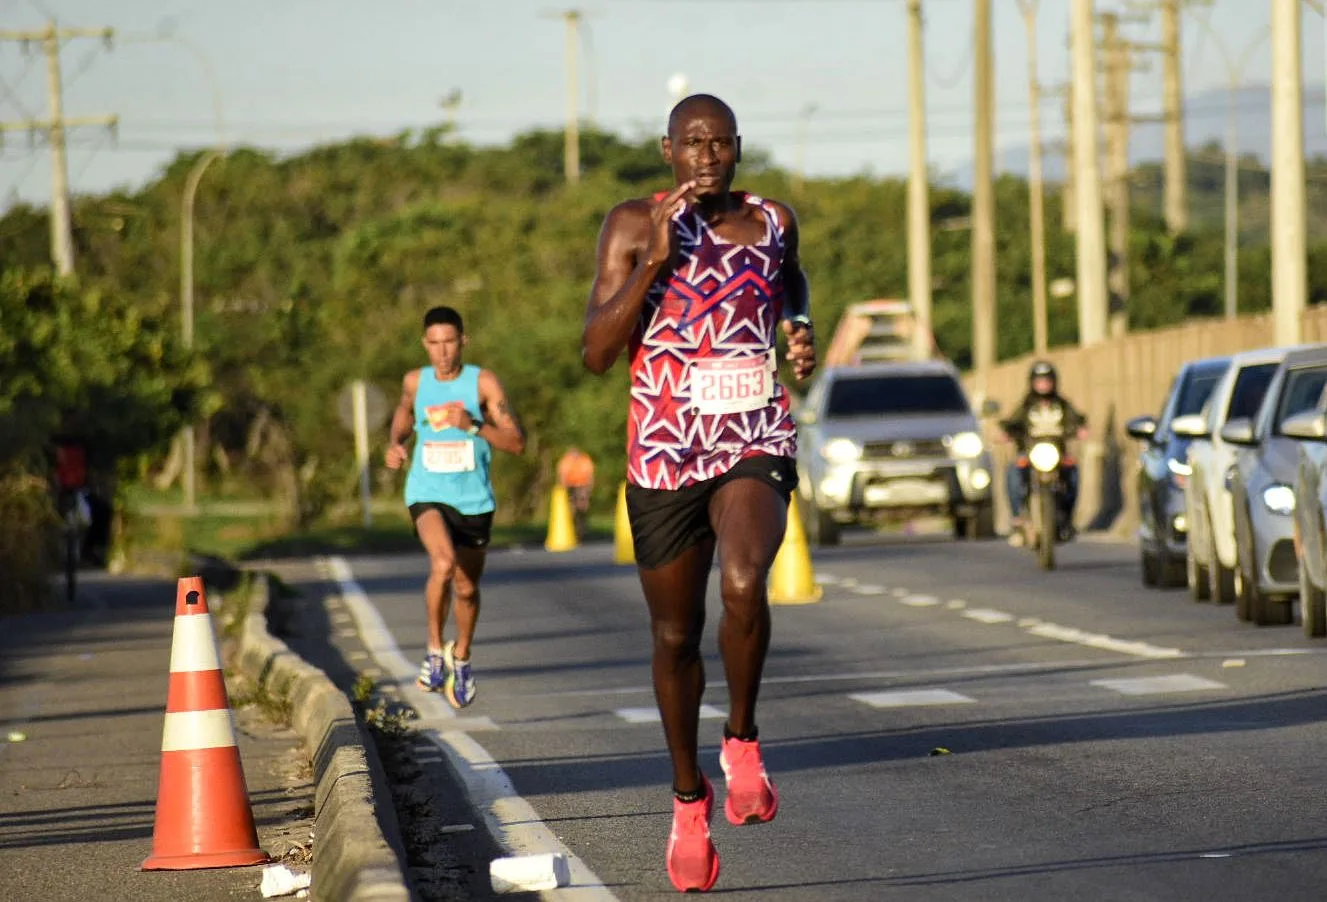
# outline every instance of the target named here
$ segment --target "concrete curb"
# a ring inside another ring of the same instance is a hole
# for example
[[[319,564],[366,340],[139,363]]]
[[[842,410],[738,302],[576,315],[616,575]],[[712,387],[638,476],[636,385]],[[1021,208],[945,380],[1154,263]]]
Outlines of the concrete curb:
[[[264,573],[255,573],[250,608],[238,635],[238,668],[269,692],[289,702],[293,728],[301,735],[313,756],[313,776],[315,783],[315,840],[311,890],[311,898],[339,902],[405,902],[415,899],[401,863],[406,859],[393,805],[386,795],[387,778],[370,740],[363,733],[348,699],[321,670],[307,663],[268,630],[268,609],[271,598],[270,578]]]

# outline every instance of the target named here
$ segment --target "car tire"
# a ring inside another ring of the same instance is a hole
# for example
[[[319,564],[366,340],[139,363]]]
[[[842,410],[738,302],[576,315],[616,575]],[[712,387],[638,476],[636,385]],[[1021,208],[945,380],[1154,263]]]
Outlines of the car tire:
[[[826,547],[839,545],[840,540],[840,527],[830,514],[819,509],[812,500],[802,500],[802,511],[808,543],[815,547]]]
[[[971,541],[992,539],[996,535],[994,505],[988,502],[977,507],[974,513],[968,516],[957,518],[955,532],[956,538],[965,538]]]
[[[1299,567],[1301,622],[1304,633],[1307,637],[1316,638],[1327,636],[1327,592],[1322,588],[1314,584],[1301,559]]]
[[[1157,556],[1157,587],[1163,589],[1174,588],[1184,585],[1185,573],[1185,566],[1184,561],[1177,559],[1163,546]]]
[[[1208,568],[1197,559],[1191,541],[1186,548],[1185,565],[1185,580],[1192,600],[1196,602],[1205,602],[1211,597],[1210,577]]]
[[[1144,549],[1140,554],[1141,577],[1143,585],[1149,587],[1157,587],[1159,583],[1159,573],[1158,562],[1155,556],[1150,554]]]
[[[1207,523],[1208,551],[1209,597],[1213,603],[1221,605],[1230,604],[1236,600],[1233,571],[1222,564],[1217,551],[1214,535],[1209,518]]]

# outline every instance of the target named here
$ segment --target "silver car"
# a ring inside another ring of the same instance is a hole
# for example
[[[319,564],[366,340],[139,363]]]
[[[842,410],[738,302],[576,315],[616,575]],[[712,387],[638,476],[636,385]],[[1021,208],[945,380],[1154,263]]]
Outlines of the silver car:
[[[1295,541],[1298,558],[1301,622],[1305,634],[1310,637],[1327,636],[1327,499],[1327,393],[1323,394],[1315,409],[1291,416],[1283,424],[1283,433],[1299,441],[1299,457],[1295,485]]]
[[[1295,482],[1299,465],[1299,441],[1284,432],[1285,422],[1297,414],[1315,409],[1327,383],[1327,344],[1287,354],[1269,385],[1256,420],[1232,419],[1220,430],[1223,440],[1239,447],[1229,478],[1236,550],[1235,587],[1237,617],[1262,625],[1293,622],[1292,602],[1299,593],[1298,563],[1294,545]]]
[[[1174,467],[1177,481],[1183,480],[1188,538],[1186,553],[1187,582],[1193,599],[1225,604],[1235,601],[1234,578],[1236,563],[1233,517],[1226,477],[1235,461],[1237,446],[1227,445],[1219,431],[1231,419],[1255,419],[1272,378],[1290,348],[1269,348],[1236,353],[1200,415],[1179,418],[1171,425],[1175,434],[1191,438],[1184,463]]]
[[[799,430],[798,472],[800,497],[811,542],[822,545],[837,544],[842,526],[856,524],[877,526],[919,515],[953,516],[956,534],[977,538],[994,536],[991,456],[981,437],[979,423],[962,388],[957,368],[945,361],[919,361],[828,368],[816,382],[798,412]]]

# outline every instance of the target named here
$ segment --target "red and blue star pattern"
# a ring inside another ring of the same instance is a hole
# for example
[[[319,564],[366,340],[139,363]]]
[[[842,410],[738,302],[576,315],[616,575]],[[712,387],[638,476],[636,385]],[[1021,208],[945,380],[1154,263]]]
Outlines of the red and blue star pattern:
[[[761,208],[767,223],[763,239],[752,246],[722,240],[689,206],[673,217],[680,248],[678,263],[670,278],[651,287],[631,348],[631,398],[628,427],[628,481],[635,486],[657,489],[675,489],[722,475],[743,459],[756,455],[795,456],[796,434],[786,389],[774,379],[771,400],[759,409],[738,413],[700,415],[690,398],[689,365],[695,360],[763,357],[773,352],[784,303],[782,276],[784,233],[777,214],[766,201],[753,195],[739,194],[743,201]]]

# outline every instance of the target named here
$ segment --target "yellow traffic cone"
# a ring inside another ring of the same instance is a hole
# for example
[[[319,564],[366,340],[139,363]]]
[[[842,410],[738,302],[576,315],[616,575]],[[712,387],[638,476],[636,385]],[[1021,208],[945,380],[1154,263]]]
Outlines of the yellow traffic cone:
[[[561,552],[575,549],[578,545],[569,494],[564,486],[558,485],[553,490],[550,505],[550,513],[545,548],[552,552]]]
[[[784,540],[772,566],[768,590],[769,599],[772,604],[797,605],[817,602],[821,599],[822,589],[815,583],[808,545],[800,516],[799,506],[795,497],[789,507]]]
[[[635,564],[634,546],[626,500],[626,483],[622,482],[618,496],[615,519],[614,554],[614,562],[618,564]]]

